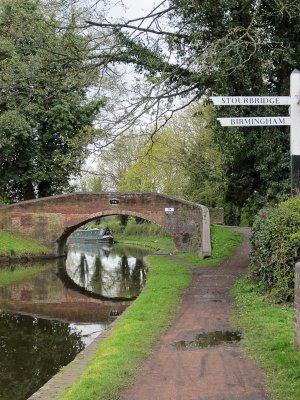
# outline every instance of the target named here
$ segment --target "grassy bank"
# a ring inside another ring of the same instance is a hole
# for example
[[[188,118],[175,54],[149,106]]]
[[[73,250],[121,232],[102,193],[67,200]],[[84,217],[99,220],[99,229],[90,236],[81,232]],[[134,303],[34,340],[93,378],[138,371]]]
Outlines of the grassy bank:
[[[211,228],[212,254],[211,258],[203,259],[195,252],[176,252],[176,257],[177,257],[190,262],[196,265],[207,267],[219,265],[225,259],[232,255],[235,249],[241,242],[243,238],[242,234],[221,226],[213,226]],[[142,246],[154,249],[156,251],[174,251],[173,241],[171,237],[163,236],[127,236],[121,235],[116,238],[121,243]]]
[[[296,348],[294,344],[294,316],[293,307],[289,305],[270,305],[259,292],[256,286],[250,283],[246,279],[242,279],[235,286],[232,292],[236,301],[236,308],[233,315],[233,319],[236,327],[242,330],[244,334],[244,339],[242,345],[250,356],[257,360],[267,374],[267,383],[270,390],[276,400],[300,400],[300,352]]]
[[[140,247],[148,248],[155,251],[174,251],[174,246],[172,237],[166,236],[143,236],[131,235],[127,236],[123,235],[119,235],[116,237],[116,241],[128,245],[132,245]]]
[[[6,232],[0,230],[0,256],[9,257],[14,256],[18,257],[34,255],[43,255],[52,253],[50,249],[31,240],[18,235]],[[24,265],[14,264],[13,266],[0,268],[0,287],[9,285],[29,278],[48,268],[48,265],[44,263],[43,264],[28,265]]]
[[[118,392],[132,381],[141,363],[150,353],[153,346],[170,323],[180,304],[180,300],[183,290],[191,283],[191,272],[185,267],[164,259],[159,259],[153,256],[148,258],[151,264],[151,271],[145,290],[120,319],[114,327],[112,335],[101,344],[95,356],[76,383],[66,392],[62,399],[67,400],[105,400],[118,399]]]
[[[0,256],[18,256],[31,255],[46,254],[50,254],[51,250],[45,246],[44,246],[22,236],[6,232],[0,230]]]
[[[1,269],[0,270],[0,287],[6,286],[32,277],[50,267],[49,265],[42,263],[44,264],[38,264],[27,266],[22,265],[18,265],[13,267],[8,267]]]
[[[176,253],[176,257],[178,257],[197,265],[204,267],[210,267],[218,265],[227,258],[232,255],[237,246],[241,243],[243,239],[243,235],[230,229],[221,226],[211,225],[211,231],[212,253],[211,258],[203,259],[195,252]]]

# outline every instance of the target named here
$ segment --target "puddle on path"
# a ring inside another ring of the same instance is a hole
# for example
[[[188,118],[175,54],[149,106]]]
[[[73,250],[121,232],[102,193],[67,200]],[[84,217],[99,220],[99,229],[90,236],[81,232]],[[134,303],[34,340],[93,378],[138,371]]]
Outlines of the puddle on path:
[[[210,293],[207,293],[203,294],[197,294],[193,295],[194,300],[199,303],[206,303],[211,302],[224,303],[226,302],[225,298],[220,298],[222,297],[218,294]]]
[[[214,347],[219,345],[228,344],[237,344],[242,338],[241,332],[235,331],[213,331],[215,332],[197,334],[194,339],[189,341],[183,340],[171,343],[170,346],[173,348],[180,350],[195,350],[201,348],[207,348]]]

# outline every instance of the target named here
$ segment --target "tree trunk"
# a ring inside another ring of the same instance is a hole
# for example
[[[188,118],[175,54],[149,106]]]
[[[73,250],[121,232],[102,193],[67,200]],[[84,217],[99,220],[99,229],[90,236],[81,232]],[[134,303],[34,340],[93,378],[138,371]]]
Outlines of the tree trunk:
[[[51,191],[51,185],[49,181],[43,181],[38,184],[38,197],[40,198],[44,197],[51,196],[52,192]]]
[[[36,197],[33,186],[31,181],[27,181],[25,186],[24,189],[24,200],[31,200],[36,198]]]

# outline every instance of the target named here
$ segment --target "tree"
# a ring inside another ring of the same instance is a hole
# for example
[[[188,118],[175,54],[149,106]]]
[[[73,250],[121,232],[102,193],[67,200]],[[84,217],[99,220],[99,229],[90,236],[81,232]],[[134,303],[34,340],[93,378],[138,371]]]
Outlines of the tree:
[[[227,182],[224,169],[224,157],[214,140],[214,136],[216,129],[215,115],[211,106],[195,105],[189,107],[181,117],[177,119],[176,128],[177,132],[183,132],[186,137],[181,146],[178,156],[178,161],[186,177],[186,181],[184,187],[183,197],[191,201],[211,207],[223,207],[225,204],[225,194],[227,187]]]
[[[73,185],[75,189],[84,192],[99,192],[103,190],[103,181],[102,177],[97,174],[92,174],[87,171],[81,173],[80,177],[77,180]]]
[[[99,72],[88,65],[87,58],[91,50],[88,44],[88,38],[79,33],[76,27],[76,19],[74,15],[69,18],[68,25],[63,28],[54,13],[47,14],[41,0],[0,0],[0,7],[0,169],[0,195],[10,201],[24,200],[56,194],[68,189],[70,177],[78,173],[87,153],[87,145],[93,141],[96,133],[92,124],[105,99],[90,99],[89,90],[97,81]]]
[[[178,151],[178,135],[167,127],[158,135],[157,135],[154,142],[150,144],[148,143],[141,146],[136,155],[136,160],[127,166],[120,177],[117,188],[122,191],[134,191],[157,192],[176,196],[180,196],[182,192],[183,175],[176,158]]]
[[[84,183],[79,185],[79,188],[84,191],[89,190],[100,190],[100,184],[97,189],[96,182],[101,182],[101,190],[116,190],[123,175],[132,164],[136,161],[141,148],[145,145],[145,139],[139,134],[130,131],[125,134],[125,133],[108,146],[103,148],[99,155],[95,160],[93,167],[90,164],[86,165],[86,169],[82,176]]]
[[[128,191],[153,191],[184,198],[191,201],[213,207],[220,207],[224,205],[224,196],[226,185],[223,168],[223,158],[218,146],[213,140],[215,127],[214,115],[210,106],[195,105],[176,115],[156,136],[152,144],[148,144],[141,148],[137,155],[137,160],[129,165],[119,181],[118,189]]]
[[[202,99],[211,94],[228,95],[287,95],[289,84],[289,75],[294,68],[299,68],[300,52],[298,41],[300,30],[299,14],[300,8],[299,0],[282,0],[278,1],[266,0],[218,0],[214,1],[206,0],[164,0],[148,14],[134,20],[112,23],[95,20],[86,21],[92,26],[96,26],[105,30],[115,38],[109,51],[99,56],[99,64],[118,63],[134,65],[137,71],[145,74],[147,91],[140,98],[140,104],[136,101],[132,105],[132,110],[148,110],[155,107],[156,128],[161,126],[179,109],[198,99]],[[215,138],[224,155],[224,165],[228,184],[226,192],[227,200],[233,202],[241,209],[249,207],[254,209],[269,201],[277,201],[289,193],[289,140],[287,129],[282,128],[236,129],[220,128],[216,131]],[[263,112],[267,115],[276,113],[277,109],[240,107],[217,111],[219,115],[258,115]],[[184,103],[173,101],[177,98],[184,98]]]

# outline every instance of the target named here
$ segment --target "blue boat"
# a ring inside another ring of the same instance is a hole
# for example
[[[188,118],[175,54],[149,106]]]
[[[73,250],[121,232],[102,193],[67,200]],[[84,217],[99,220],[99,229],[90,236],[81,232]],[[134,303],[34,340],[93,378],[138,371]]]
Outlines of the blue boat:
[[[100,242],[101,243],[113,243],[113,236],[109,228],[107,227],[100,227],[102,228],[84,229],[79,229],[73,232],[71,236],[70,237],[70,242],[92,243],[96,243]]]

